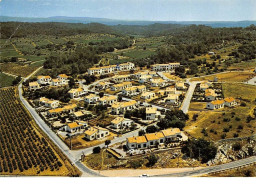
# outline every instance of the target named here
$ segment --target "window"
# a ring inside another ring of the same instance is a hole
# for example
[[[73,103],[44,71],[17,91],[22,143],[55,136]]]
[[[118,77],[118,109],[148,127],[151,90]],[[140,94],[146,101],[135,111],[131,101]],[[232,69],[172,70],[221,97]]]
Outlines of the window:
[[[153,145],[153,141],[152,142],[151,140],[150,145]]]
[[[143,144],[143,147],[146,147],[146,144]]]
[[[160,139],[160,143],[163,143],[163,139]]]

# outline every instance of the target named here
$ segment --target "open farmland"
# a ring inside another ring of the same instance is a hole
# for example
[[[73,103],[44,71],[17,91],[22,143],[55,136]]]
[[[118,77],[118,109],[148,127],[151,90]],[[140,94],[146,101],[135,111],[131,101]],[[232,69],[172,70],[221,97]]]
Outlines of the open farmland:
[[[191,80],[193,81],[197,81],[214,80],[215,77],[219,79],[217,80],[220,82],[245,82],[249,80],[249,79],[254,77],[256,75],[252,72],[224,72],[226,73],[215,74],[217,75],[206,76],[198,78],[195,78]]]
[[[14,75],[19,76],[25,77],[29,75],[36,70],[39,66],[40,65],[21,65],[14,63],[9,63],[5,64],[1,64],[0,67],[3,72],[9,73]]]
[[[11,88],[0,89],[0,129],[0,175],[47,175],[70,176],[80,174],[71,165],[64,155],[46,138],[19,101],[16,88],[11,87]]]
[[[3,87],[11,86],[12,85],[12,81],[16,78],[13,77],[0,72],[0,88]]]

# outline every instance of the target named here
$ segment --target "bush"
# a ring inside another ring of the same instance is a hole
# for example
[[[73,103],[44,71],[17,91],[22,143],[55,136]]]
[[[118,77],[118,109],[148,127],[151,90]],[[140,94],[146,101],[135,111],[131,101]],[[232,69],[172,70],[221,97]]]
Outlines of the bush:
[[[238,117],[235,118],[236,121],[240,121],[241,119]]]
[[[240,143],[238,142],[232,145],[232,149],[235,151],[239,151],[242,147]]]
[[[95,154],[100,153],[101,149],[99,146],[93,148],[93,153]]]
[[[159,158],[158,157],[157,155],[153,154],[152,154],[148,157],[148,161],[147,166],[150,167],[154,166],[157,162]]]
[[[130,166],[135,169],[136,169],[142,166],[143,162],[144,161],[139,160],[135,160],[130,162]]]
[[[247,103],[243,102],[242,101],[241,106],[245,107],[247,105],[245,104]]]

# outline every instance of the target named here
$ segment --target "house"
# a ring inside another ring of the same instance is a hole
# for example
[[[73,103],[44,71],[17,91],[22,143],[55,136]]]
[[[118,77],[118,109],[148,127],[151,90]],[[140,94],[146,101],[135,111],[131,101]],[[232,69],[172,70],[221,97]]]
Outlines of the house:
[[[97,102],[100,98],[100,97],[94,94],[90,94],[86,96],[85,97],[84,101],[89,104],[93,104]]]
[[[152,88],[153,87],[164,87],[166,83],[164,82],[166,81],[161,78],[158,79],[152,79],[150,80]]]
[[[146,91],[146,86],[144,85],[139,85],[141,86],[136,86],[137,90],[137,92],[141,93]]]
[[[57,108],[59,105],[59,101],[57,100],[49,100],[48,98],[42,97],[39,99],[39,104],[49,108]]]
[[[152,76],[150,75],[144,75],[140,77],[139,82],[140,83],[145,83],[149,81],[151,78],[152,80]]]
[[[111,83],[107,82],[100,82],[95,86],[99,89],[97,90],[101,90],[109,88]]]
[[[117,65],[116,69],[120,71],[129,71],[134,69],[135,67],[134,63],[130,62],[125,62],[127,63],[124,63]]]
[[[210,51],[209,53],[208,51],[208,55],[215,55],[215,52]]]
[[[116,102],[113,104],[112,105],[112,113],[115,114],[125,113],[127,110],[131,110],[135,109],[135,108],[137,104],[138,103],[134,100],[130,100],[132,101],[124,102]]]
[[[75,104],[68,104],[70,105],[66,105],[63,107],[63,111],[65,111],[67,113],[71,113],[75,112],[75,111],[77,107],[77,105]]]
[[[236,106],[237,104],[236,100],[232,97],[226,97],[228,98],[224,98],[225,104],[224,102],[225,106],[232,107]]]
[[[155,96],[155,92],[143,92],[141,95],[141,99],[145,99],[146,100],[150,99],[155,98],[156,94]]]
[[[90,127],[89,128],[89,129],[85,131],[85,138],[91,141],[94,140],[96,140],[104,138],[109,135],[109,130],[106,129],[101,127],[92,126]]]
[[[137,87],[133,86],[131,87],[129,87],[123,90],[122,93],[124,96],[132,96],[137,95]]]
[[[62,82],[58,79],[52,79],[52,81],[51,85],[54,86],[58,86],[62,85]]]
[[[64,108],[54,108],[56,109],[52,109],[47,111],[47,115],[53,117],[61,114],[61,112],[62,114],[64,110],[62,109]]]
[[[141,148],[143,149],[148,148],[149,144],[148,146],[148,142],[145,136],[139,136],[135,137],[131,137],[127,138],[127,142],[126,144],[129,149],[134,149]]]
[[[49,76],[38,76],[37,78],[37,82],[40,84],[51,84],[52,78]]]
[[[159,115],[160,117],[160,112],[156,110],[158,109],[155,107],[146,107],[146,120],[154,120],[158,118]]]
[[[130,75],[116,75],[112,77],[111,80],[112,81],[117,83],[130,81]]]
[[[40,84],[39,86],[38,82],[29,82],[29,90],[35,90],[40,89]]]
[[[154,147],[158,145],[159,144],[166,142],[179,141],[181,140],[181,133],[180,129],[176,128],[169,128],[171,129],[162,130],[159,132],[146,134],[143,136],[131,137],[127,138],[126,143],[127,147],[130,149],[145,149],[150,147]]]
[[[156,64],[151,66],[151,70],[154,71],[159,72],[157,71],[163,72],[167,72],[174,71],[176,67],[179,67],[180,65],[180,63],[171,63],[167,64]]]
[[[132,86],[132,83],[130,82],[124,82],[122,83],[113,85],[112,87],[111,85],[111,90],[114,91],[120,91],[127,88]]]
[[[178,90],[182,90],[186,89],[186,87],[184,83],[185,82],[177,82],[175,85],[176,89]]]
[[[121,129],[128,128],[132,126],[132,124],[134,124],[133,120],[122,117],[119,117],[115,118],[115,119],[111,121],[111,127],[115,129]]]
[[[69,123],[65,126],[59,129],[59,130],[66,131],[72,133],[80,130],[87,126],[87,125],[86,123],[72,122],[73,123]]]
[[[85,116],[86,115],[91,115],[92,116],[93,115],[91,111],[82,110],[82,111],[73,112],[72,115],[75,119],[79,119]]]
[[[208,102],[206,108],[209,109],[213,110],[217,109],[224,108],[225,101],[223,100],[213,100],[215,101]]]
[[[89,68],[88,70],[88,74],[91,75],[103,75],[113,73],[115,71],[128,71],[134,69],[135,67],[134,63],[128,62],[126,63],[125,63],[117,65],[112,65],[99,67]]]
[[[77,89],[72,89],[68,91],[68,93],[72,99],[77,98],[85,94],[86,93],[84,89],[82,88],[75,88]]]
[[[68,78],[70,78],[65,74],[59,74],[57,77],[61,82],[62,85],[68,84],[68,80],[69,82]]]
[[[168,103],[173,104],[177,104],[179,100],[179,94],[167,94],[169,95],[165,98],[165,102]]]
[[[207,82],[202,82],[204,83],[200,83],[200,89],[201,91],[205,91],[207,89],[211,86],[211,83]]]
[[[165,94],[164,95],[172,94],[176,94],[176,88],[174,87],[167,87],[165,90]]]
[[[137,79],[139,80],[141,77],[148,75],[148,71],[142,71],[135,73],[133,76]]]
[[[153,133],[145,134],[145,136],[148,142],[150,147],[156,146],[156,145],[160,143],[164,143],[165,142],[165,138],[162,132],[157,132]]]
[[[176,141],[180,139],[179,137],[181,137],[181,132],[179,128],[170,128],[168,129],[160,131],[163,133],[163,134],[165,138],[166,143],[167,142]]]
[[[111,96],[113,95],[109,96],[105,96],[99,99],[99,105],[111,105],[115,103],[116,101],[117,103],[117,96]]]
[[[212,101],[216,99],[217,95],[213,89],[206,89],[205,92],[205,99],[208,101]]]
[[[156,71],[150,71],[149,70],[148,75],[151,75],[153,77],[158,77],[158,75]]]

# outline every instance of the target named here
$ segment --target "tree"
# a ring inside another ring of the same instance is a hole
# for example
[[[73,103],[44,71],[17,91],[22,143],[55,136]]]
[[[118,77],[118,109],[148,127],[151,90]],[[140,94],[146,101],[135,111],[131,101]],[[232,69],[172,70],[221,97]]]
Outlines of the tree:
[[[69,87],[72,88],[75,86],[75,82],[73,77],[70,77],[69,82]]]
[[[13,85],[17,85],[21,80],[21,76],[16,77],[13,81],[12,84]]]
[[[121,102],[122,100],[122,95],[120,94],[118,94],[118,102]]]
[[[100,153],[101,149],[99,146],[93,148],[93,153],[95,154]]]
[[[145,131],[144,130],[140,130],[138,133],[139,136],[141,136],[145,135]]]
[[[200,138],[201,139],[196,139],[188,140],[182,148],[182,153],[183,153],[187,156],[194,158],[201,161],[203,163],[205,163],[214,158],[215,158],[217,152],[217,148],[213,143]]]
[[[112,142],[110,140],[106,140],[105,143],[105,144],[108,148],[108,145]]]
[[[148,157],[148,161],[147,166],[150,167],[154,166],[157,162],[159,158],[158,157],[157,155],[153,154],[152,154]]]
[[[100,92],[99,95],[100,99],[101,98],[104,96],[104,92]]]
[[[153,125],[150,125],[152,126],[148,126],[146,129],[146,132],[149,133],[154,133],[158,131],[157,127]]]

